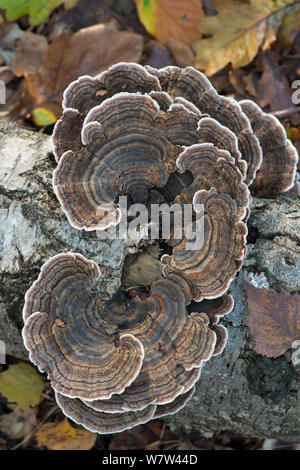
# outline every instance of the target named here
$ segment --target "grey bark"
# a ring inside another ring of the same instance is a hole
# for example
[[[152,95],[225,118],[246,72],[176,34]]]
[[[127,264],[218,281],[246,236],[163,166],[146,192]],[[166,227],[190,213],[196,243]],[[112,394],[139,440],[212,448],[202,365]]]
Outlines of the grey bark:
[[[194,397],[181,412],[165,419],[175,433],[187,435],[196,432],[208,437],[222,431],[229,431],[256,438],[275,438],[287,441],[300,441],[300,366],[293,362],[291,349],[278,358],[272,359],[261,356],[253,350],[254,342],[246,325],[247,309],[244,287],[245,280],[259,287],[283,289],[292,294],[300,291],[300,200],[294,193],[286,193],[275,200],[253,199],[251,216],[248,222],[250,241],[244,266],[230,288],[235,304],[233,311],[222,320],[229,332],[229,340],[223,353],[209,361],[204,367]],[[1,124],[0,130],[0,340],[5,342],[8,354],[27,360],[28,354],[24,347],[20,333],[22,326],[21,314],[25,292],[36,278],[43,263],[50,257],[60,252],[73,251],[79,252],[98,263],[102,272],[100,287],[103,297],[108,298],[119,286],[123,260],[135,247],[125,240],[100,240],[95,233],[88,233],[72,228],[61,211],[51,185],[52,172],[56,165],[51,153],[49,136],[9,124]]]

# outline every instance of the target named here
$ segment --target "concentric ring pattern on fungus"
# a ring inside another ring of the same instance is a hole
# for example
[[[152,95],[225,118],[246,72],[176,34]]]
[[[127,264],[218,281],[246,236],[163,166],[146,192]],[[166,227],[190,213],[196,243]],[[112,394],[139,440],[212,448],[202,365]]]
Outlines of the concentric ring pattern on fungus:
[[[290,188],[294,182],[297,154],[277,119],[264,113],[256,104],[249,101],[239,102],[219,95],[204,74],[191,67],[169,67],[159,70],[132,63],[119,63],[95,77],[83,76],[69,85],[64,94],[63,114],[54,129],[52,140],[57,166],[53,175],[53,189],[70,224],[78,230],[95,231],[118,226],[123,216],[119,203],[121,195],[128,198],[129,203],[150,207],[152,203],[175,205],[178,209],[190,208],[192,216],[189,227],[180,237],[175,237],[175,230],[172,226],[169,236],[144,242],[142,250],[137,247],[136,254],[126,257],[120,289],[108,300],[101,299],[94,286],[104,281],[97,263],[78,253],[59,253],[43,264],[38,278],[25,294],[23,339],[31,360],[50,380],[58,404],[68,418],[92,431],[104,434],[119,432],[158,417],[178,412],[192,396],[203,365],[213,356],[222,352],[227,340],[227,330],[218,320],[233,309],[233,298],[226,292],[242,264],[245,253],[250,192],[267,197]],[[196,230],[197,214],[202,223],[203,241],[197,249],[190,249],[190,233]],[[107,208],[99,213],[99,207]]]

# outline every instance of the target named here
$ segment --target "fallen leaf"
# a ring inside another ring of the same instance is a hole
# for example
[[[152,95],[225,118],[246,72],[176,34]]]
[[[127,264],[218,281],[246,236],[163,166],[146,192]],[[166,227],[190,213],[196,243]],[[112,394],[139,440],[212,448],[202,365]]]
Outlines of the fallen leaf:
[[[239,68],[250,63],[257,54],[260,48],[265,51],[276,39],[276,35],[283,19],[287,14],[292,15],[300,9],[300,1],[296,2],[289,0],[267,0],[263,1],[257,0],[250,0],[242,3],[236,0],[223,0],[215,3],[218,14],[214,16],[204,18],[200,21],[199,26],[201,33],[212,37],[199,40],[193,44],[196,55],[195,66],[204,71],[209,77],[229,64],[234,68]]]
[[[180,67],[184,67],[193,65],[195,56],[193,51],[190,46],[176,39],[170,38],[167,42],[167,46],[171,52],[174,58],[176,64]]]
[[[48,42],[45,36],[27,31],[25,31],[18,43],[18,48],[12,61],[11,67],[15,75],[19,77],[25,74],[35,71],[41,62],[42,58],[48,47]]]
[[[5,414],[0,417],[0,430],[10,438],[13,439],[20,439],[25,437],[30,434],[37,424],[37,408],[22,408],[16,405],[14,405],[12,412]]]
[[[258,353],[268,357],[277,357],[285,353],[287,349],[291,348],[293,341],[300,338],[300,295],[296,294],[292,295],[284,291],[277,292],[273,289],[257,288],[246,282],[245,287],[247,297],[248,311],[246,322],[255,341],[255,345],[254,350]]]
[[[50,125],[55,123],[57,119],[58,109],[54,104],[53,109],[53,111],[51,111],[51,107],[52,103],[48,103],[47,108],[41,107],[35,108],[32,112],[32,118],[36,125],[42,127]]]
[[[105,24],[100,24],[85,28],[72,35],[63,33],[56,37],[46,50],[36,68],[28,73],[25,69],[23,73],[25,78],[24,87],[25,95],[23,101],[23,113],[30,112],[34,109],[39,108],[33,115],[34,122],[38,125],[49,125],[49,115],[51,123],[61,116],[61,102],[63,92],[70,82],[82,75],[90,75],[94,76],[105,70],[115,63],[120,62],[139,62],[142,56],[143,44],[143,37],[138,34],[126,31],[119,31],[115,20]],[[29,59],[30,61],[30,52],[28,52]]]
[[[35,435],[36,440],[39,447],[44,446],[51,450],[89,450],[94,446],[97,436],[96,434],[82,428],[76,428],[71,426],[67,420],[57,423],[44,423]]]
[[[256,69],[246,70],[248,69],[235,69],[233,70],[229,70],[228,75],[230,83],[234,87],[236,94],[243,98],[256,97],[257,95],[257,90],[259,79],[259,75]]]
[[[25,15],[29,14],[29,21],[32,26],[35,26],[43,22],[50,14],[54,9],[63,4],[66,9],[72,8],[79,0],[0,0],[0,8],[6,10],[6,16],[8,20],[13,21]]]
[[[211,77],[210,82],[219,93],[223,93],[224,90],[228,89],[228,88],[230,85],[229,76],[227,72],[223,71],[221,72],[220,72]]]
[[[198,25],[200,20],[204,15],[201,0],[135,0],[138,14],[140,20],[149,34],[153,35],[158,41],[164,44],[171,38],[178,40],[186,44],[190,44],[200,38],[201,34]]]
[[[162,68],[172,64],[172,58],[170,53],[167,47],[161,44],[156,41],[151,39],[145,46],[144,51],[147,56],[146,62],[143,62],[144,65],[149,65],[155,68]]]
[[[260,55],[260,66],[262,70],[262,76],[258,83],[256,100],[262,109],[270,105],[270,111],[273,112],[285,109],[292,107],[291,96],[291,90],[290,85],[286,76],[279,65],[279,56],[277,52],[270,50]]]
[[[243,69],[237,69],[235,70],[230,70],[228,76],[229,76],[229,80],[232,86],[234,87],[235,91],[235,99],[237,95],[239,98],[244,97],[246,97],[246,87],[244,81],[244,79],[246,75],[246,71]]]
[[[257,69],[252,69],[244,78],[243,80],[245,84],[246,90],[250,96],[255,97],[257,96],[257,88],[259,79],[258,72],[255,70]]]
[[[33,407],[39,404],[41,400],[41,396],[44,386],[44,382],[41,376],[34,367],[24,362],[20,362],[17,364],[10,365],[6,371],[0,373],[0,393],[10,402],[17,403],[19,406],[24,408],[29,407]]]

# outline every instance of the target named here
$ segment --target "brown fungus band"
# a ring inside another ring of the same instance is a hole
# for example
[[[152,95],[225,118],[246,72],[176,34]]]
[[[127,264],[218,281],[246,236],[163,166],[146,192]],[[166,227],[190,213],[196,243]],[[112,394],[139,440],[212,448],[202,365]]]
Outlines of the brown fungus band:
[[[153,203],[172,208],[169,235],[164,235],[161,218],[157,228],[159,236],[143,242],[142,251],[136,242],[136,253],[125,258],[120,289],[108,300],[103,300],[95,286],[103,281],[96,263],[77,253],[58,254],[43,264],[38,278],[26,293],[23,315],[24,320],[23,337],[32,362],[47,375],[55,392],[57,402],[67,417],[91,430],[103,434],[122,431],[160,416],[175,413],[191,398],[203,364],[225,348],[228,330],[218,321],[233,308],[233,298],[225,292],[241,266],[245,254],[247,230],[246,222],[249,215],[249,185],[258,195],[273,196],[290,188],[294,180],[297,155],[278,120],[262,112],[257,105],[249,101],[239,102],[219,95],[204,74],[191,67],[167,67],[160,70],[131,63],[119,63],[95,77],[84,76],[69,85],[64,94],[62,116],[55,126],[52,141],[57,167],[53,176],[53,188],[71,225],[80,230],[101,230],[120,225],[123,215],[119,197],[125,196],[131,204],[139,204],[149,208]],[[189,207],[191,216],[185,230],[177,237],[175,205],[179,212]],[[201,231],[201,244],[191,246],[191,239]]]
[[[92,283],[99,282],[99,267],[79,254],[67,253],[55,256],[43,265],[39,276],[27,293],[23,313],[24,322],[23,335],[25,345],[30,352],[30,360],[38,366],[41,372],[46,372],[57,395],[59,404],[68,416],[92,430],[102,433],[119,431],[150,419],[154,416],[157,406],[164,406],[159,413],[167,414],[168,407],[172,413],[186,402],[195,383],[198,379],[202,365],[224,345],[224,337],[214,331],[218,318],[212,312],[213,320],[204,312],[188,313],[187,308],[192,298],[188,282],[176,274],[160,278],[152,284],[149,296],[143,300],[137,296],[131,299],[119,292],[109,301],[103,301],[95,296]],[[86,413],[79,422],[78,414]],[[111,421],[106,413],[113,413]]]

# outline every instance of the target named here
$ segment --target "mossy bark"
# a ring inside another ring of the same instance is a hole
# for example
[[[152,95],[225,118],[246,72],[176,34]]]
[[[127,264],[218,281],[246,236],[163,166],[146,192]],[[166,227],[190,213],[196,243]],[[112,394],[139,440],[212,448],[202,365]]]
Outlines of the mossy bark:
[[[175,433],[189,435],[196,432],[208,437],[222,431],[231,431],[246,436],[258,438],[276,438],[288,441],[300,441],[300,370],[291,361],[291,349],[278,358],[265,358],[254,351],[254,341],[245,323],[248,312],[245,291],[245,280],[256,286],[268,288],[283,289],[291,294],[300,292],[300,199],[291,192],[272,200],[253,198],[251,215],[248,222],[249,234],[248,252],[243,268],[231,286],[230,291],[235,301],[234,310],[221,321],[228,328],[229,340],[223,353],[209,361],[204,367],[193,398],[182,411],[165,419]],[[61,210],[52,189],[51,178],[56,164],[51,153],[49,136],[9,124],[1,124],[0,129],[0,339],[5,342],[7,354],[26,360],[28,356],[21,338],[23,300],[25,292],[37,277],[41,265],[50,257],[60,252],[75,251],[99,263],[102,274],[101,291],[103,296],[108,298],[119,286],[124,258],[130,250],[125,240],[100,240],[95,233],[79,231],[71,227]]]

